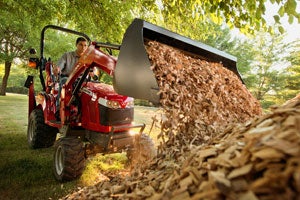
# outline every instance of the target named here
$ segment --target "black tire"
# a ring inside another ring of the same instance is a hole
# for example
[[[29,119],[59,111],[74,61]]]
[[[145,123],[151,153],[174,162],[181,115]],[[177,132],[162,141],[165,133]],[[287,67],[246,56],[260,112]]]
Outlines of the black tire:
[[[63,138],[59,139],[55,145],[55,151],[54,156],[53,167],[55,178],[59,181],[63,182],[64,181],[70,181],[75,179],[81,176],[85,167],[85,154],[82,140],[80,138],[70,137],[65,137],[67,138]]]
[[[132,167],[135,167],[136,165],[141,166],[145,165],[157,155],[157,154],[153,140],[147,135],[143,133],[142,133],[140,137],[137,136],[135,141],[134,144],[133,148],[129,148],[127,151],[127,156],[129,163]]]
[[[50,126],[44,123],[44,118],[43,111],[40,109],[35,109],[31,112],[28,123],[27,136],[28,146],[34,149],[41,148],[45,148],[53,146],[54,142],[55,142],[58,129]]]

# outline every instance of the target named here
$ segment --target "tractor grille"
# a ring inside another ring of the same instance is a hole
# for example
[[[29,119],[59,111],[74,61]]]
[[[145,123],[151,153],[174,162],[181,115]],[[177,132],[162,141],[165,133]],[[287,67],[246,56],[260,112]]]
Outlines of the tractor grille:
[[[106,107],[102,105],[99,105],[100,120],[100,124],[109,126],[114,125],[119,125],[128,124],[132,122],[133,121],[134,113],[134,108],[115,109],[113,109]]]

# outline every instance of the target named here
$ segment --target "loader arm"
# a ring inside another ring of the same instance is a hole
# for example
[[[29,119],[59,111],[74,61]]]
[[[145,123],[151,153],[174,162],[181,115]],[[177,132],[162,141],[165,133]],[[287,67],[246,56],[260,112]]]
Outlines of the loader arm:
[[[146,51],[144,43],[148,40],[156,41],[176,48],[205,60],[212,62],[219,62],[223,64],[223,66],[234,72],[240,79],[243,82],[241,77],[237,69],[236,64],[237,59],[233,56],[212,47],[180,35],[160,27],[136,18],[128,28],[123,38],[113,79],[114,89],[120,94],[140,99],[146,99],[156,104],[159,104],[158,85],[154,73],[150,68],[151,64]]]
[[[99,46],[108,48],[113,49],[117,49],[120,47],[117,45],[112,45],[96,42],[92,42],[92,43],[80,58],[76,65],[75,69],[73,70],[64,86],[64,98],[62,99],[61,106],[62,110],[64,110],[64,107],[68,107],[76,97],[82,85],[85,80],[90,68],[94,67],[98,67],[108,74],[108,75],[112,76],[114,72],[116,64],[116,59],[113,57],[104,53],[104,52],[99,49]],[[76,82],[77,83],[75,86],[72,84]],[[80,81],[75,81],[78,80]]]

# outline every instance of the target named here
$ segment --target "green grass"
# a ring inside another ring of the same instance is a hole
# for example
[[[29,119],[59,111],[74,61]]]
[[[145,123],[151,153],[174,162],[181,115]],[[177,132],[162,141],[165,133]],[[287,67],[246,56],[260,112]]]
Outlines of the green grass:
[[[0,96],[0,161],[0,193],[1,199],[57,199],[65,195],[76,187],[79,181],[75,181],[63,184],[63,186],[54,179],[52,173],[52,166],[53,148],[34,150],[28,148],[26,135],[27,131],[27,117],[28,113],[27,102],[28,97],[25,95],[7,94],[7,96]]]
[[[91,185],[101,180],[110,174],[115,174],[125,169],[126,162],[126,158],[125,154],[115,154],[103,156],[98,155],[88,160],[86,168],[81,178],[77,180],[65,183],[56,182],[52,173],[52,164],[54,150],[53,147],[45,149],[41,149],[33,150],[28,147],[27,142],[27,131],[28,107],[27,105],[28,99],[27,95],[9,94],[8,92],[7,96],[0,96],[0,199],[57,199],[64,196],[80,187]],[[135,121],[138,123],[143,123],[147,124],[146,132],[149,131],[152,122],[151,117],[155,114],[157,109],[146,107],[137,107],[135,111]],[[151,132],[152,137],[157,133],[157,129]]]

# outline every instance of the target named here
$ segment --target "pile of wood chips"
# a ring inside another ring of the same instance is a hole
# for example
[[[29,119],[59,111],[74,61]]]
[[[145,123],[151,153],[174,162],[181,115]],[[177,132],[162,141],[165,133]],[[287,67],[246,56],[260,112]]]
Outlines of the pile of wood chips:
[[[176,199],[238,199],[245,200],[268,199],[299,199],[300,195],[300,95],[267,114],[261,115],[261,109],[258,103],[241,83],[234,74],[216,63],[211,63],[190,57],[177,50],[151,41],[148,45],[148,52],[155,72],[159,81],[162,98],[161,104],[166,112],[161,124],[162,128],[160,136],[165,139],[159,147],[160,152],[157,158],[150,163],[148,167],[143,169],[137,168],[128,176],[122,177],[117,175],[113,178],[100,182],[93,186],[86,187],[65,197],[64,199]]]
[[[189,146],[189,152],[183,152],[180,157],[176,162],[171,158],[167,158],[162,156],[157,158],[150,167],[142,172],[138,171],[125,178],[117,176],[108,181],[103,181],[93,186],[83,188],[79,191],[65,197],[64,199],[180,199],[238,199],[245,200],[268,199],[297,199],[300,195],[300,94],[299,99],[276,109],[271,113],[262,116],[243,125],[233,125],[229,127],[221,134],[212,139],[208,144],[203,144],[200,146]]]

